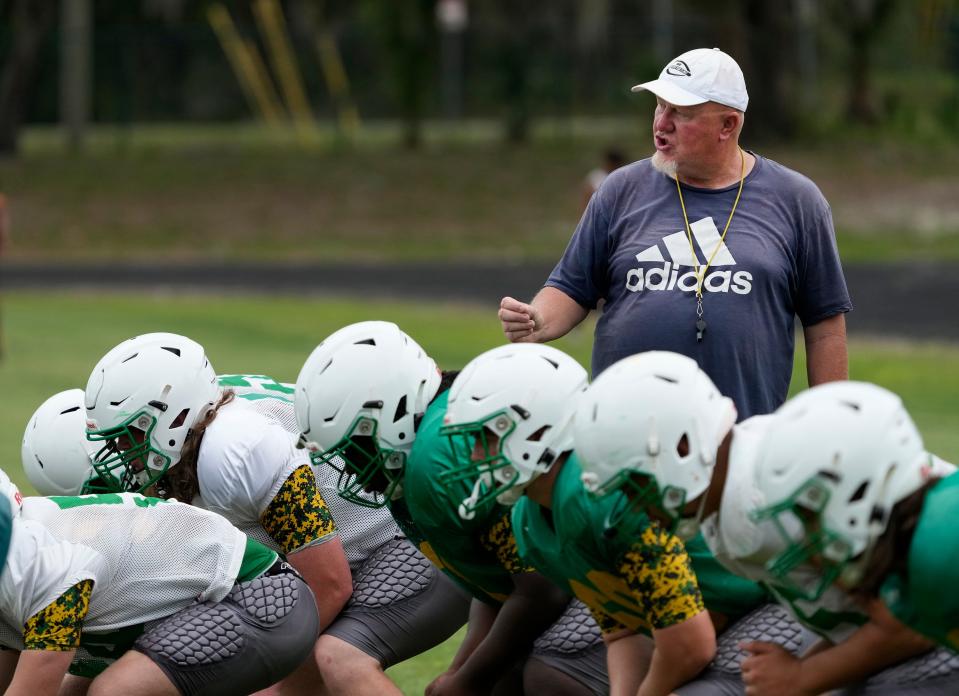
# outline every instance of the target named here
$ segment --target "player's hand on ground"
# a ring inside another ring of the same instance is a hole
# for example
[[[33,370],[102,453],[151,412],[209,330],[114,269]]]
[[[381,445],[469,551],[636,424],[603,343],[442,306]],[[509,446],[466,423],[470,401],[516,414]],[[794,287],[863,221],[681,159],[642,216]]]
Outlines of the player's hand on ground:
[[[543,321],[542,316],[538,309],[529,304],[521,302],[511,297],[504,297],[501,301],[498,314],[504,334],[510,342],[534,342],[536,332],[542,329]]]
[[[746,696],[814,696],[801,689],[801,661],[778,644],[757,641],[741,643],[740,647],[750,655],[742,661],[741,668]]]

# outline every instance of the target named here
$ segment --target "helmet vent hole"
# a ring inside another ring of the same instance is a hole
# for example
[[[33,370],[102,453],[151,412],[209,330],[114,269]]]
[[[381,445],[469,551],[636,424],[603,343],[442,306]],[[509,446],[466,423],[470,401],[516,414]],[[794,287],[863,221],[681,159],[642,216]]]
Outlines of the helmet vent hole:
[[[165,346],[161,348],[179,357],[181,356],[181,352],[180,349],[173,347],[169,347]]]
[[[177,441],[172,439],[168,441],[168,445],[171,447],[175,447]]]
[[[325,423],[329,423],[333,422],[336,418],[338,414],[339,409],[336,411],[328,417],[323,419]]]
[[[865,496],[869,486],[869,481],[864,481],[856,490],[847,502],[852,503],[859,501]]]
[[[44,465],[42,461],[39,457],[35,457],[36,460],[40,468],[44,468]]]
[[[320,371],[319,369],[319,374],[323,374],[332,364],[333,360],[329,360],[323,367]]]
[[[854,402],[848,401],[841,401],[840,403],[847,408],[856,412],[860,412],[861,408],[860,404]]]
[[[690,454],[690,441],[687,434],[683,433],[676,445],[676,451],[679,457],[684,458]]]
[[[406,438],[406,436],[405,432],[402,432],[398,433],[398,439],[403,440],[407,439]]]
[[[66,414],[78,411],[80,407],[78,406],[73,406],[75,407],[68,408],[60,412],[60,415],[66,415]]]
[[[372,338],[371,338],[355,342],[354,345],[365,345],[376,346],[376,341]]]
[[[407,396],[404,394],[399,400],[396,407],[393,420],[394,423],[400,420],[409,413],[407,407]]]
[[[674,378],[664,375],[654,375],[657,379],[673,384],[677,384],[678,380]]]
[[[545,425],[527,437],[527,441],[536,442],[541,441],[544,436],[551,426]]]
[[[132,360],[138,356],[138,353],[134,353],[123,360],[121,363],[125,363],[131,360]]]
[[[530,418],[530,414],[528,410],[517,404],[513,404],[510,408],[518,414],[523,420],[527,420]]]
[[[190,409],[185,407],[174,420],[169,427],[173,429],[181,427],[185,423],[188,416]]]
[[[521,456],[524,460],[528,460],[530,455],[528,454],[530,453],[525,453]]]
[[[548,363],[555,369],[559,370],[559,363],[551,359],[544,356],[543,359]]]
[[[112,406],[118,406],[120,405],[130,397],[124,397],[124,398],[117,401],[111,401],[110,404]]]

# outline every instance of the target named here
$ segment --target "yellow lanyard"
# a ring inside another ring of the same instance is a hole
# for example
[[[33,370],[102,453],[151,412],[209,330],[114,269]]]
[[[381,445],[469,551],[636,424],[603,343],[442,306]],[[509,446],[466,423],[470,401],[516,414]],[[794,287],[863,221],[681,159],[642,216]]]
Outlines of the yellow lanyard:
[[[678,177],[674,176],[682,211],[693,263],[694,271],[697,280],[696,289],[697,307],[696,311],[697,317],[696,325],[697,333],[697,341],[701,342],[706,328],[705,322],[703,318],[702,289],[705,277],[709,267],[722,246],[740,199],[744,184],[745,174],[745,158],[744,151],[740,147],[741,163],[741,176],[738,191],[732,208],[718,243],[700,273],[697,254],[695,250],[690,226]]]

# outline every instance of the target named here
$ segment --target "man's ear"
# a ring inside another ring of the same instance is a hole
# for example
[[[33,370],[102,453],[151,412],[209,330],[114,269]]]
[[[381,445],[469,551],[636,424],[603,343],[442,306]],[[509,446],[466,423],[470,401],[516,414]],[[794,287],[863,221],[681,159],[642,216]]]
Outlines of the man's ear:
[[[741,128],[743,122],[744,116],[741,112],[733,111],[727,111],[722,114],[722,123],[719,137],[720,141],[725,141],[737,136]]]

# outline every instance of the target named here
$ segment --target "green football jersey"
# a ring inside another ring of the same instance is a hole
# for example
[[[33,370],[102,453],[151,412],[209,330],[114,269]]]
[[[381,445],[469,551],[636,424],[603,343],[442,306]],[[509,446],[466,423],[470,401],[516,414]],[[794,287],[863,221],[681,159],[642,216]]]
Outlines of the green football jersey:
[[[415,442],[406,464],[403,486],[404,499],[416,529],[423,539],[421,551],[454,580],[479,600],[492,604],[501,604],[513,590],[512,575],[530,570],[519,560],[510,524],[509,509],[494,502],[480,508],[472,520],[463,520],[458,513],[460,503],[471,493],[467,482],[455,482],[447,487],[439,483],[440,475],[454,467],[456,460],[449,438],[439,435],[446,411],[449,391],[436,398],[426,411],[418,429]]]
[[[513,525],[521,558],[574,594],[590,608],[604,632],[613,632],[625,628],[646,633],[682,622],[706,608],[723,613],[735,619],[768,600],[768,596],[760,586],[729,573],[712,556],[701,536],[686,544],[652,524],[644,514],[627,515],[615,529],[607,532],[605,523],[613,509],[627,503],[623,494],[617,493],[595,500],[585,491],[580,480],[581,468],[573,452],[563,465],[554,483],[552,510],[548,510],[524,496],[513,509]]]
[[[881,598],[896,618],[912,629],[955,651],[959,651],[959,597],[950,590],[959,584],[959,534],[956,530],[956,512],[959,508],[959,471],[943,479],[927,493],[909,551],[907,577],[892,574],[881,587]]]

